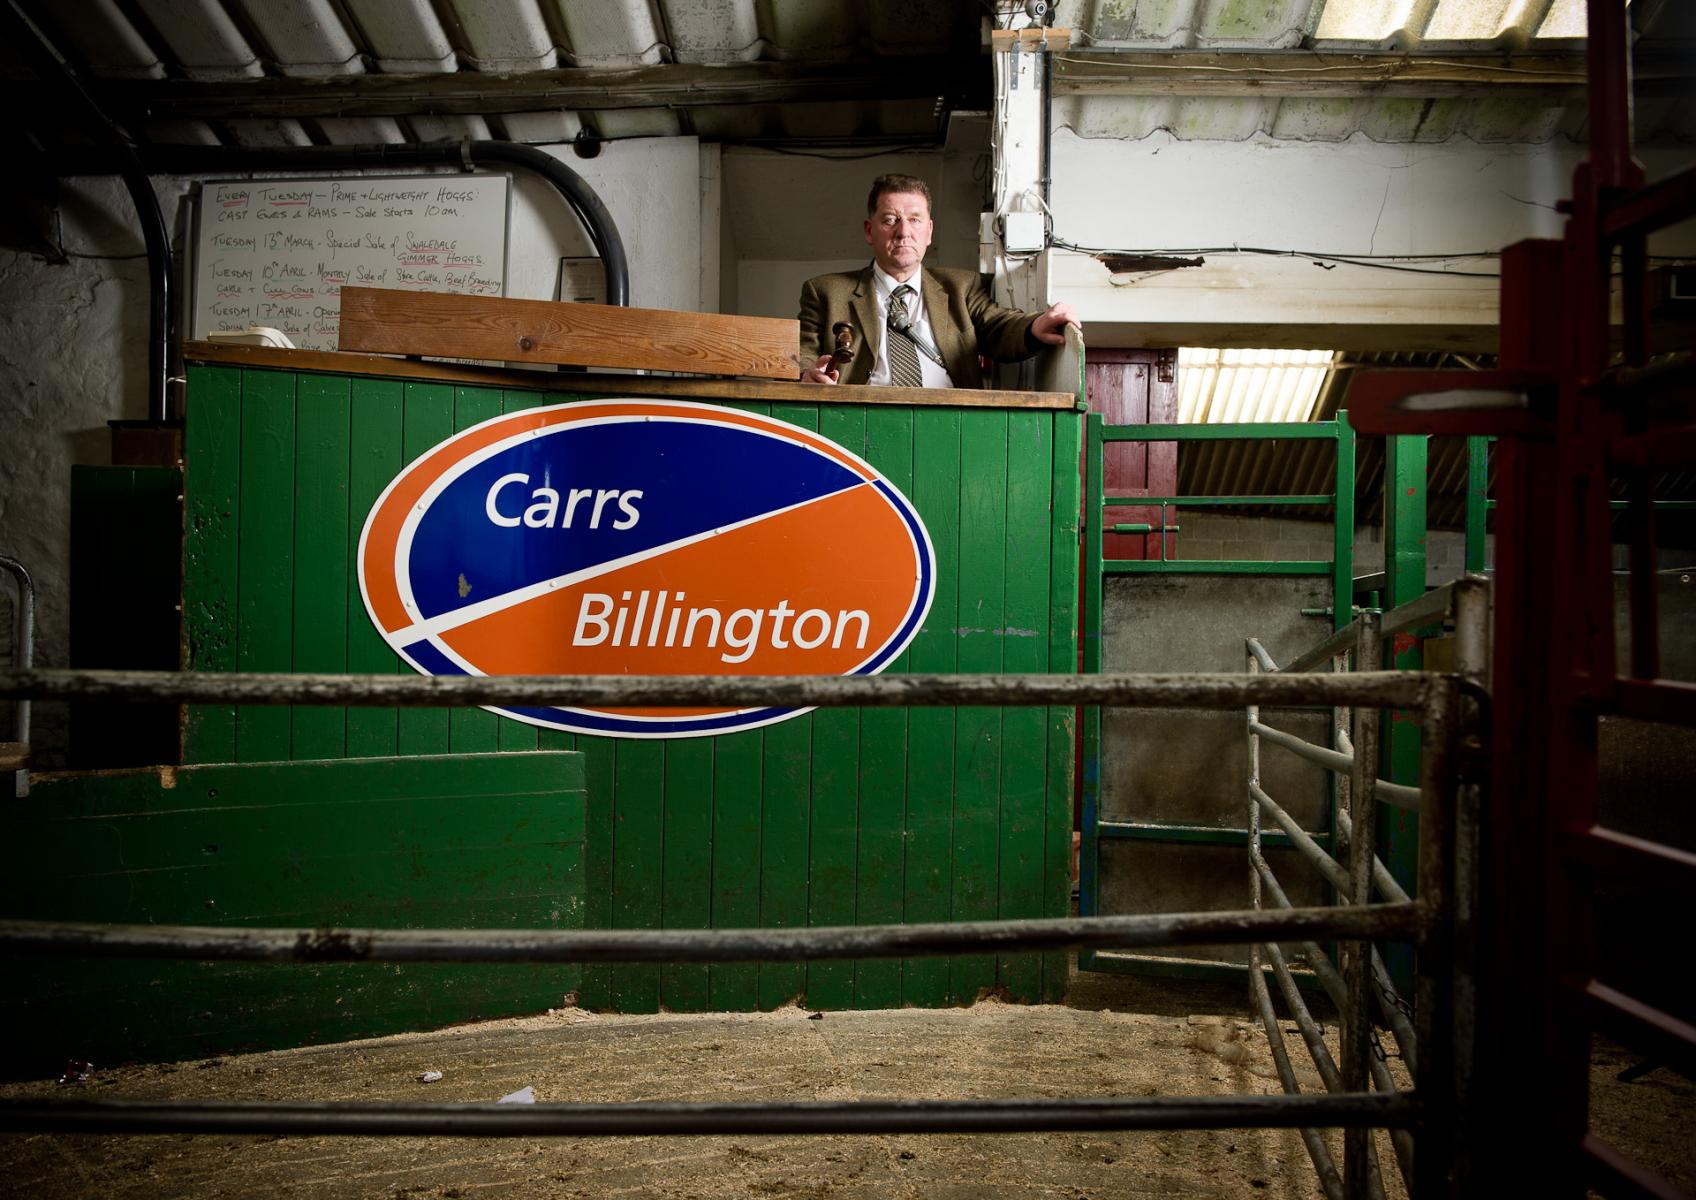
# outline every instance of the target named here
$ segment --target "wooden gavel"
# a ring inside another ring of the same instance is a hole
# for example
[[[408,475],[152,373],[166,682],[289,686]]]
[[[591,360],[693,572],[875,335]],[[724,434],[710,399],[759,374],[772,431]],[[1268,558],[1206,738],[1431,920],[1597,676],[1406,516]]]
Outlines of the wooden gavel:
[[[835,338],[834,349],[831,356],[834,363],[843,364],[852,361],[854,354],[854,345],[855,331],[853,326],[846,322],[838,322],[832,327]]]

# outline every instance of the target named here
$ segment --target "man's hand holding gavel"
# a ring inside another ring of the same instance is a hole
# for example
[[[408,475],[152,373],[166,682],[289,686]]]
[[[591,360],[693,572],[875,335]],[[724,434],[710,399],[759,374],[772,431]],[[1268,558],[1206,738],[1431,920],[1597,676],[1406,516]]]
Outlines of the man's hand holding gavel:
[[[839,322],[832,327],[836,345],[832,354],[820,356],[814,364],[803,373],[802,381],[826,384],[837,384],[840,379],[839,365],[851,361],[854,355],[854,327],[845,322]]]

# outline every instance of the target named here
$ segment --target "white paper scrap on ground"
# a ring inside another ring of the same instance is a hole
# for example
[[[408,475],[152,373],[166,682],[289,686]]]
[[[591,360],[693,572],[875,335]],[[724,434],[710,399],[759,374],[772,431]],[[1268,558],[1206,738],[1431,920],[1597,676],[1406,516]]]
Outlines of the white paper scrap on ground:
[[[443,1072],[436,1070],[422,1072],[418,1077],[419,1082],[428,1083],[438,1082],[444,1078]]]
[[[525,1087],[501,1097],[497,1103],[532,1104],[537,1103],[533,1087],[527,1085]]]

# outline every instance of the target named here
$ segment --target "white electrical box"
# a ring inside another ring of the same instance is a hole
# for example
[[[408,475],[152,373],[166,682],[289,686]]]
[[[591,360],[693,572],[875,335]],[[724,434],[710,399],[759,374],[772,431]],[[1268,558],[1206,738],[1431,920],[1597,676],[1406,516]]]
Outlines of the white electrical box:
[[[1041,251],[1045,245],[1045,222],[1043,214],[1038,212],[1009,212],[1002,217],[1002,240],[1007,253],[1024,253]]]

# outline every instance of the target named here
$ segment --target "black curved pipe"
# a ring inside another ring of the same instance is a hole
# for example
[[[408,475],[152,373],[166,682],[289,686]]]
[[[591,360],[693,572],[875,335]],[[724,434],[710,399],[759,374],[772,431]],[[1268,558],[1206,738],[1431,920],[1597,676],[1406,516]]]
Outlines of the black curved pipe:
[[[45,81],[58,82],[91,123],[97,138],[107,144],[115,157],[116,172],[123,179],[137,212],[147,256],[149,273],[149,309],[147,389],[149,418],[162,422],[169,419],[168,371],[171,351],[176,341],[169,230],[149,178],[128,136],[109,118],[89,94],[77,74],[10,0],[0,4],[0,17],[12,35],[11,42]]]
[[[536,147],[509,142],[466,141],[312,147],[146,146],[138,150],[149,170],[187,174],[215,171],[348,169],[381,166],[449,165],[465,168],[478,164],[501,163],[526,168],[546,178],[562,195],[584,225],[604,265],[608,305],[629,305],[629,270],[625,249],[611,214],[594,190],[573,169]]]

